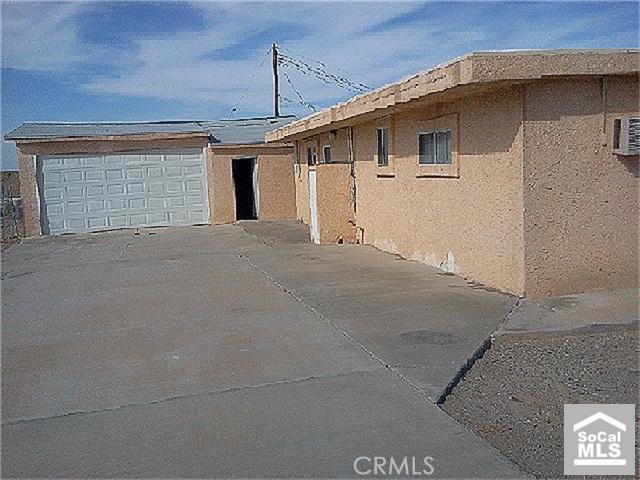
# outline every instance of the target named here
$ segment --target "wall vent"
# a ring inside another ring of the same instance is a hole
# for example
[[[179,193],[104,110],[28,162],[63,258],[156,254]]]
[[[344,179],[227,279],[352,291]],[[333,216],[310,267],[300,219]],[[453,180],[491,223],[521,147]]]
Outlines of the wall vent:
[[[613,125],[613,153],[617,155],[623,155],[627,156],[640,154],[640,117],[622,117],[620,118],[615,118]]]

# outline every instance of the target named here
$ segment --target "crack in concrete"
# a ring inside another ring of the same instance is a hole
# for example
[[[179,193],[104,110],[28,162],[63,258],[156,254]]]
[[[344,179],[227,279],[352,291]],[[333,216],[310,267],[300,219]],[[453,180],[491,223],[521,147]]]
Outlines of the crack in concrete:
[[[401,381],[405,383],[420,395],[435,404],[433,399],[427,394],[425,390],[411,382],[406,376],[401,373],[397,367],[386,362],[385,360],[374,353],[343,329],[334,323],[313,307],[305,302],[300,296],[280,283],[271,275],[259,265],[252,261],[249,257],[238,253],[238,257],[245,260],[251,267],[255,269],[271,282],[290,296],[324,323],[339,333],[368,356],[389,371],[397,376]]]
[[[135,239],[133,236],[132,238],[127,241],[124,245],[115,261],[118,262],[122,261],[127,250],[133,243]]]
[[[3,427],[43,420],[49,420],[78,415],[87,415],[100,413],[117,411],[123,409],[133,407],[143,407],[166,403],[178,400],[218,395],[275,386],[283,386],[302,383],[317,380],[322,380],[338,378],[357,374],[370,373],[383,370],[382,368],[371,368],[373,369],[357,370],[328,375],[313,375],[309,376],[251,385],[244,385],[240,386],[189,394],[173,395],[145,402],[134,402],[111,407],[93,410],[77,410],[55,415],[39,417],[22,418],[8,421],[1,424]]]
[[[24,276],[30,275],[38,272],[34,271],[25,271],[27,272],[15,273],[9,272],[3,273],[1,278],[2,280],[7,279],[18,278]]]

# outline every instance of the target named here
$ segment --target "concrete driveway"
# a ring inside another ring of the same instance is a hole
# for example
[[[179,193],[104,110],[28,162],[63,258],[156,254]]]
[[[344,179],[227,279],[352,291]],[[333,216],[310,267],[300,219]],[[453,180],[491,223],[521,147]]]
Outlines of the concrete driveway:
[[[354,460],[359,457],[415,457],[420,471],[424,456],[433,457],[434,477],[522,477],[519,468],[443,412],[435,403],[466,361],[513,308],[516,298],[467,285],[463,280],[364,246],[315,246],[304,241],[305,232],[295,223],[250,223],[245,225],[144,230],[139,236],[130,231],[30,239],[3,252],[2,295],[2,477],[355,477]],[[373,466],[366,458],[359,461],[363,472]]]

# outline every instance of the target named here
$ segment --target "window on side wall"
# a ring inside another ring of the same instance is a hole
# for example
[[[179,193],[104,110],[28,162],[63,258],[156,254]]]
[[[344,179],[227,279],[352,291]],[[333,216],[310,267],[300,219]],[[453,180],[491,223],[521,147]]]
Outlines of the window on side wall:
[[[388,137],[388,128],[384,127],[377,129],[377,156],[378,166],[389,166]]]
[[[316,156],[316,148],[314,147],[308,147],[307,150],[307,158],[308,164],[309,166],[316,165],[317,161]]]
[[[325,145],[323,148],[323,162],[326,163],[331,163],[331,153],[330,151],[331,149],[329,145]]]
[[[446,129],[432,132],[419,133],[419,164],[423,165],[438,164],[452,164],[451,143],[451,130]]]

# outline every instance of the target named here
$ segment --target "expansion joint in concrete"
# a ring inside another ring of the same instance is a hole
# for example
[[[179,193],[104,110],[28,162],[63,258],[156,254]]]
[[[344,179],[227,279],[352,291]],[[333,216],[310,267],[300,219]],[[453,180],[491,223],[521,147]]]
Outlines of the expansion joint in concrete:
[[[482,358],[492,347],[493,343],[494,334],[489,335],[460,368],[454,377],[445,388],[436,401],[436,405],[442,405],[460,382],[461,382],[476,362]],[[503,318],[496,330],[500,328],[521,305],[521,301],[520,297]]]
[[[279,282],[259,265],[254,262],[248,257],[242,254],[238,254],[238,257],[245,260],[250,266],[258,271],[266,278],[309,311],[317,318],[347,339],[348,341],[386,369],[393,373],[420,395],[433,402],[424,390],[410,381],[400,370],[397,366],[389,364],[385,360],[374,353],[343,329],[330,320],[312,306],[307,303],[293,291],[284,286]]]
[[[381,369],[367,369],[363,370],[356,370],[328,375],[316,375],[251,385],[245,385],[223,389],[189,394],[169,396],[145,402],[135,402],[124,404],[118,406],[92,410],[78,410],[56,415],[15,419],[2,423],[2,427],[41,420],[49,420],[78,415],[86,415],[116,411],[132,407],[146,407],[179,400],[188,399],[232,393],[269,387],[274,387],[300,384],[305,382],[321,380],[334,379],[352,375],[374,372]]]

